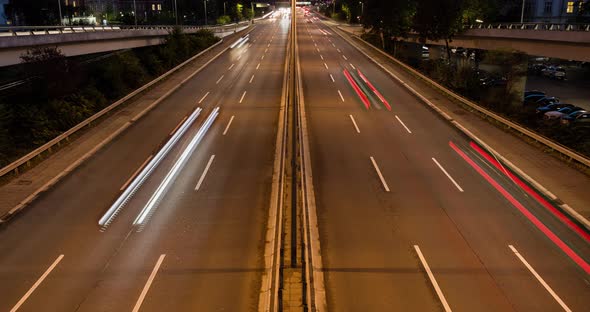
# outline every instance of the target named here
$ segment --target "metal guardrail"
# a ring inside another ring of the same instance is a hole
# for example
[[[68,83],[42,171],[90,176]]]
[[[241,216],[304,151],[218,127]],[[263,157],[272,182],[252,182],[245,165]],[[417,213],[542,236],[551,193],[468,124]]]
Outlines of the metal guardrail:
[[[12,172],[18,174],[20,167],[26,164],[29,164],[31,160],[42,155],[42,153],[47,151],[51,152],[52,148],[59,145],[64,141],[69,140],[69,137],[81,129],[89,125],[96,120],[100,118],[137,95],[143,92],[160,81],[169,76],[190,62],[222,43],[224,39],[220,39],[217,43],[195,55],[172,69],[129,94],[100,111],[48,142],[8,165],[0,169],[0,178]]]
[[[477,24],[468,25],[465,29],[495,29],[518,30],[533,30],[540,31],[538,30],[549,31],[573,31],[590,32],[590,24],[558,23],[492,23],[481,23]]]

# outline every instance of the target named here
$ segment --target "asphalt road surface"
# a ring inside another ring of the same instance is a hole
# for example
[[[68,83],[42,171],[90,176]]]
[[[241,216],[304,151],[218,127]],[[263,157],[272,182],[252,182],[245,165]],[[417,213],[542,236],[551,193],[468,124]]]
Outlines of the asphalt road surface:
[[[525,192],[471,146],[469,141],[372,62],[317,19],[300,15],[298,21],[299,50],[303,75],[303,86],[309,122],[312,165],[329,310],[334,311],[563,311],[587,311],[590,306],[590,282],[586,264],[590,261],[590,250],[587,239],[560,221],[534,198]],[[348,78],[358,86],[359,95]],[[571,259],[580,256],[577,263]]]
[[[257,307],[259,293],[265,230],[272,174],[272,168],[289,20],[260,21],[250,35],[250,42],[241,47],[229,50],[52,189],[44,194],[0,232],[0,311],[151,311],[251,311]],[[98,220],[117,197],[126,182],[190,112],[201,106],[204,112],[106,229],[98,226]],[[143,226],[136,226],[132,223],[214,107],[220,107],[220,114]]]

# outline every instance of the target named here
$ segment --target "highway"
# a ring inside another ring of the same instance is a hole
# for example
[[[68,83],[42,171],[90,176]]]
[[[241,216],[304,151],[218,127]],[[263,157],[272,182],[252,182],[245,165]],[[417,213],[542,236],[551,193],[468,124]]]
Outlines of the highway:
[[[252,311],[258,303],[270,189],[289,20],[257,21],[248,43],[227,51],[53,188],[45,193],[8,225],[0,228],[0,311]],[[99,226],[98,221],[149,158],[180,126],[198,106],[203,111],[131,199],[107,225]],[[220,113],[157,204],[141,225],[134,225],[134,221],[195,136],[207,117],[217,106]]]
[[[258,308],[277,129],[290,19],[257,21],[246,43],[225,52],[194,77],[0,229],[0,311],[252,311]],[[497,164],[496,160],[450,125],[383,70],[319,20],[298,13],[297,33],[310,147],[328,311],[586,311],[590,305],[590,234],[564,219],[530,188]],[[140,179],[155,160],[160,161],[124,205],[112,212],[109,208]],[[158,151],[168,151],[161,159]],[[166,145],[179,138],[168,150]]]
[[[330,311],[587,311],[590,304],[589,270],[590,252],[588,238],[560,220],[532,195],[525,191],[481,153],[466,138],[371,61],[319,20],[299,13],[298,18],[298,39],[309,128],[311,156],[328,305]]]

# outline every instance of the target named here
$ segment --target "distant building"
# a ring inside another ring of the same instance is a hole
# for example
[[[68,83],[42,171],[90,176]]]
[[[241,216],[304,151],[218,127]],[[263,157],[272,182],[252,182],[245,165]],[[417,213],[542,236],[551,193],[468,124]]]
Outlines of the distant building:
[[[536,22],[559,23],[571,23],[575,22],[580,18],[579,13],[583,5],[587,0],[582,1],[578,0],[527,0],[525,6],[525,22]]]
[[[135,4],[133,0],[86,0],[85,3],[87,10],[97,15],[103,15],[107,13],[119,14],[123,13],[132,12],[137,13],[139,18],[141,16],[146,16],[160,12],[164,10],[165,0],[135,0]]]

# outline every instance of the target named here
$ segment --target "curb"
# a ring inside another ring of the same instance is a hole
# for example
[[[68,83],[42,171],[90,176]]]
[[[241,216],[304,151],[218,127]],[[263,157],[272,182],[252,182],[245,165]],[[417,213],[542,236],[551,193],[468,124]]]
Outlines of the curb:
[[[439,114],[461,132],[495,156],[511,170],[524,179],[526,182],[531,184],[538,192],[551,200],[553,205],[565,212],[571,219],[583,225],[586,230],[590,232],[590,221],[562,201],[555,195],[549,191],[538,182],[526,174],[519,168],[500,154],[446,113],[419,93],[400,78],[386,68],[376,60],[363,51],[350,39],[340,33],[342,30],[337,26],[331,29],[338,28],[337,34],[389,75],[401,84],[415,96]],[[400,62],[372,45],[359,38],[369,46],[398,63]],[[413,71],[410,71],[410,74],[415,75]],[[434,85],[438,88],[442,87]]]

